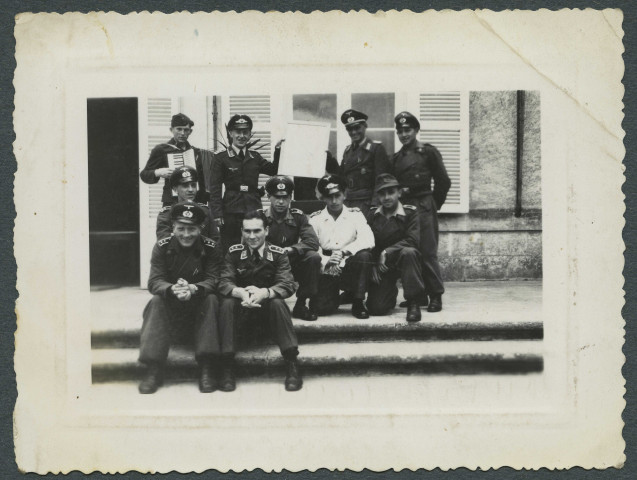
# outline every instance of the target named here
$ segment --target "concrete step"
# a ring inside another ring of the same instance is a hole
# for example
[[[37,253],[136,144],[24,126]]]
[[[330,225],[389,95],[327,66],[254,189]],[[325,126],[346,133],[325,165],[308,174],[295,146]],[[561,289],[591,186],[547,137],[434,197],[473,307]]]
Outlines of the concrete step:
[[[531,340],[508,340],[487,342],[441,341],[382,342],[337,344],[329,343],[302,345],[300,360],[304,374],[309,376],[334,375],[416,374],[448,373],[461,374],[499,373],[504,374],[539,372],[543,370],[542,342]],[[93,382],[105,382],[138,379],[142,376],[145,367],[137,361],[139,350],[130,348],[115,349],[93,349],[92,354],[92,370]],[[241,351],[236,356],[238,377],[281,376],[284,371],[284,363],[277,347],[273,346],[264,346]],[[196,377],[197,368],[192,350],[182,347],[175,347],[170,351],[166,373],[168,379],[191,379]]]

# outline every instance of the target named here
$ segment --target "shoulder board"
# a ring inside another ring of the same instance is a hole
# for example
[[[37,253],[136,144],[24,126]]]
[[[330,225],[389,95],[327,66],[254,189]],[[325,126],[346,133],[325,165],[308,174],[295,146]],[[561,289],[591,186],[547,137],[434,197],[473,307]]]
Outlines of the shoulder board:
[[[199,202],[195,202],[201,207],[205,207],[208,208],[208,205],[204,203]]]
[[[373,140],[372,143],[377,144],[382,144],[382,141],[377,140]]]
[[[161,239],[156,243],[160,246],[164,246],[169,243],[172,237],[172,234],[171,236]]]
[[[270,244],[269,247],[270,250],[274,252],[282,254],[286,251],[282,248],[272,244]]]
[[[403,208],[405,209],[414,210],[414,211],[418,209],[415,206],[406,204],[403,204]]]
[[[236,244],[232,246],[231,246],[228,251],[231,253],[236,251],[240,251],[244,250],[244,245],[242,244]]]
[[[294,208],[293,208],[289,210],[291,211],[290,212],[294,214],[298,214],[302,215],[305,213],[302,210]]]
[[[172,206],[171,205],[163,207],[160,211],[160,213],[164,213],[170,211],[170,210]]]
[[[204,236],[203,238],[203,242],[205,246],[213,248],[216,246],[216,242],[213,240],[209,238]]]
[[[350,207],[348,208],[350,212],[361,212],[360,208],[356,207]]]
[[[310,214],[310,217],[314,217],[318,215],[323,211],[321,210],[317,210],[319,211],[316,211]]]
[[[371,151],[372,145],[372,143],[367,143],[365,147],[366,150]]]

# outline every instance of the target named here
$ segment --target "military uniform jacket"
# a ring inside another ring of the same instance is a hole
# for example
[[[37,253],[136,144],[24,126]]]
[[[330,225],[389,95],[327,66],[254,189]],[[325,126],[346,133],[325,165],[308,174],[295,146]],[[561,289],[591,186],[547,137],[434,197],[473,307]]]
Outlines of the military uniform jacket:
[[[166,168],[169,166],[167,153],[176,153],[184,151],[177,147],[174,138],[167,142],[155,146],[151,152],[146,165],[140,173],[140,177],[143,182],[149,184],[154,184],[158,182],[160,178],[155,176],[155,170],[161,168]],[[186,150],[193,149],[195,153],[195,159],[198,178],[198,191],[195,198],[196,202],[207,202],[208,196],[206,192],[205,187],[202,163],[202,150],[193,147],[186,141]],[[169,179],[164,179],[164,185],[162,195],[162,202],[167,204],[176,203],[177,197],[173,195]]]
[[[172,234],[172,223],[170,217],[170,212],[171,206],[166,206],[161,209],[157,217],[156,230],[156,235],[158,240],[168,237]],[[198,204],[206,213],[206,218],[202,226],[201,234],[216,241],[219,239],[219,232],[216,223],[212,223],[210,220],[209,209],[206,204],[198,203]]]
[[[181,277],[189,283],[196,284],[199,288],[197,295],[206,295],[217,291],[218,282],[223,266],[223,258],[219,246],[211,239],[201,236],[190,249],[183,249],[174,235],[160,240],[154,246],[151,257],[151,269],[148,284],[149,291],[154,295],[170,296],[169,288]]]
[[[258,188],[259,174],[275,175],[278,170],[278,161],[277,157],[273,162],[268,162],[256,151],[248,150],[243,162],[231,147],[226,150],[215,154],[211,166],[211,172],[207,177],[212,182],[208,186],[210,194],[210,206],[213,218],[221,218],[226,213],[243,213],[261,208],[261,198]],[[222,188],[225,184],[225,193],[222,200]]]
[[[367,218],[368,223],[374,235],[375,242],[375,246],[372,252],[376,258],[384,249],[388,257],[406,247],[411,247],[418,248],[420,241],[420,225],[416,207],[409,205],[403,205],[399,203],[398,209],[395,214],[388,218],[382,213],[382,207],[375,208],[370,211]]]
[[[442,207],[446,199],[451,183],[439,151],[433,146],[427,143],[415,142],[415,145],[408,149],[403,146],[400,151],[393,155],[391,163],[392,173],[403,187],[407,187],[409,191],[405,192],[407,197],[417,197],[432,194],[438,209]],[[433,191],[431,187],[432,178],[434,184]]]
[[[230,296],[234,288],[253,285],[259,288],[270,288],[281,298],[288,298],[295,292],[295,285],[288,257],[283,249],[266,242],[262,257],[257,265],[248,246],[240,244],[230,247],[225,259],[225,266],[220,282],[219,290],[222,295]]]
[[[273,218],[271,210],[267,209],[264,213],[268,221],[269,232],[267,238],[268,242],[283,248],[287,247],[291,247],[294,251],[296,255],[302,255],[309,251],[317,251],[319,247],[318,237],[310,223],[308,218],[301,210],[295,209],[289,209],[285,218],[280,222]]]
[[[365,139],[362,143],[355,148],[350,144],[345,150],[343,156],[343,160],[340,167],[340,174],[345,178],[347,185],[347,199],[352,200],[368,199],[373,197],[376,177],[381,174],[389,171],[390,166],[386,152],[382,144],[370,141],[369,139]]]

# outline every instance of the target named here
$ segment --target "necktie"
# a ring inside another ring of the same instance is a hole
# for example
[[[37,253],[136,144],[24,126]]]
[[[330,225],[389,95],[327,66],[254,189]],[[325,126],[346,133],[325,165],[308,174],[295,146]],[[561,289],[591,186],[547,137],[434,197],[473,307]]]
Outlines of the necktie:
[[[240,150],[239,155],[238,155],[240,160],[243,161],[245,159],[245,155],[243,150]]]
[[[253,253],[253,260],[255,264],[259,264],[261,257],[257,249]]]

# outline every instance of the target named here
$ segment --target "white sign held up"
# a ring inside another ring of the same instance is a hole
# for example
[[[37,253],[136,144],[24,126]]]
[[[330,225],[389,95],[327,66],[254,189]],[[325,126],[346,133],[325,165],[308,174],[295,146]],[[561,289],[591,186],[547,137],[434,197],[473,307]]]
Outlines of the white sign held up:
[[[326,160],[326,153],[329,143],[330,123],[295,121],[287,124],[285,139],[281,147],[281,156],[279,166],[279,174],[293,176],[320,178],[325,174]]]

